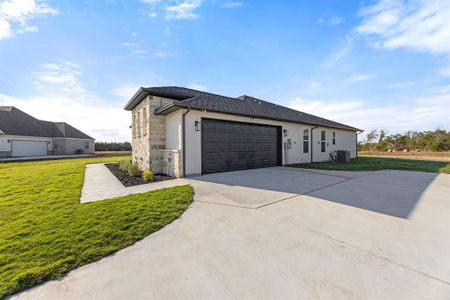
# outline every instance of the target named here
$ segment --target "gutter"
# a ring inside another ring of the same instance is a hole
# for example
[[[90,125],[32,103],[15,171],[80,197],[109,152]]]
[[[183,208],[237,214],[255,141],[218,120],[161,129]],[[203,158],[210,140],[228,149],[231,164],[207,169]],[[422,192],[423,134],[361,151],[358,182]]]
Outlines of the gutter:
[[[321,124],[314,123],[305,121],[299,122],[291,120],[281,119],[283,118],[272,117],[257,115],[252,115],[240,113],[226,111],[218,109],[212,108],[205,108],[195,107],[189,104],[185,104],[180,101],[174,101],[173,104],[157,109],[155,112],[156,115],[164,115],[172,112],[178,109],[186,108],[190,108],[192,110],[204,111],[205,110],[212,112],[220,113],[229,115],[240,116],[248,118],[257,118],[263,120],[271,120],[295,124],[310,125],[315,126],[319,126],[323,127],[349,131],[353,132],[362,131],[361,129],[355,128],[348,126],[351,128],[345,128],[337,126]]]
[[[311,163],[313,163],[313,130],[319,127],[320,126],[315,125],[317,126],[312,127],[311,130],[311,138],[310,136],[311,144],[311,150],[310,148],[311,154]]]
[[[185,119],[186,115],[190,112],[190,108],[188,107],[186,111],[182,113],[182,161],[183,173],[183,177],[186,177],[186,150],[185,152],[186,146],[186,137],[185,139],[186,134],[185,123]]]

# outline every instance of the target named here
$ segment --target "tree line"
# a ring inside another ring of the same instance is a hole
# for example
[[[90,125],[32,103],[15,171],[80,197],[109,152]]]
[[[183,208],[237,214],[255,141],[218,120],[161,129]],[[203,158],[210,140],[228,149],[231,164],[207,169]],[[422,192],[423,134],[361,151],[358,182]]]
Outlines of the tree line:
[[[129,142],[96,142],[95,145],[95,150],[98,151],[131,151],[131,143]]]
[[[359,150],[364,151],[450,151],[450,132],[443,129],[437,129],[434,131],[409,131],[403,134],[398,133],[389,135],[387,131],[374,129],[367,134],[366,138],[358,143]]]

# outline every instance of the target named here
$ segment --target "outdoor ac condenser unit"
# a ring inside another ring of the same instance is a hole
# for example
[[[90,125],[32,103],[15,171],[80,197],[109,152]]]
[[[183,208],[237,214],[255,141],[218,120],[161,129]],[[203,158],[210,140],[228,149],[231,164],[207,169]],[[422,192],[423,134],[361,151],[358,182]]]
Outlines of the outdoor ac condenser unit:
[[[336,162],[350,162],[350,151],[344,150],[338,150],[335,152]]]

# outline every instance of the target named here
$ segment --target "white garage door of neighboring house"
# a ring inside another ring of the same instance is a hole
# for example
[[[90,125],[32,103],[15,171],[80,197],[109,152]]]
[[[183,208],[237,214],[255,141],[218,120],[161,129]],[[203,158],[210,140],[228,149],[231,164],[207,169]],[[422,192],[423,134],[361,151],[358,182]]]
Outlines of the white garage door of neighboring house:
[[[47,142],[45,141],[27,141],[13,140],[12,143],[12,156],[16,157],[23,156],[38,156],[47,155]]]

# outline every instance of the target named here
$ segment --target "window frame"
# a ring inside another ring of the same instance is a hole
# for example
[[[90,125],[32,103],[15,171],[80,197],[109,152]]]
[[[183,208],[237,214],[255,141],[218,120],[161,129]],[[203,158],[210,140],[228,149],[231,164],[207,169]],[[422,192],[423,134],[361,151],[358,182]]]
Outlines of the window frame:
[[[147,134],[147,109],[145,108],[143,108],[143,135],[146,136]]]
[[[308,128],[304,129],[303,129],[302,133],[303,147],[303,153],[309,153],[309,151],[310,133]],[[305,134],[306,132],[306,135]],[[306,140],[305,138],[306,137]]]
[[[142,112],[138,111],[137,116],[137,136],[140,137],[141,135],[141,113]]]
[[[321,138],[320,142],[321,146],[321,152],[324,153],[326,152],[326,130],[321,130]]]

